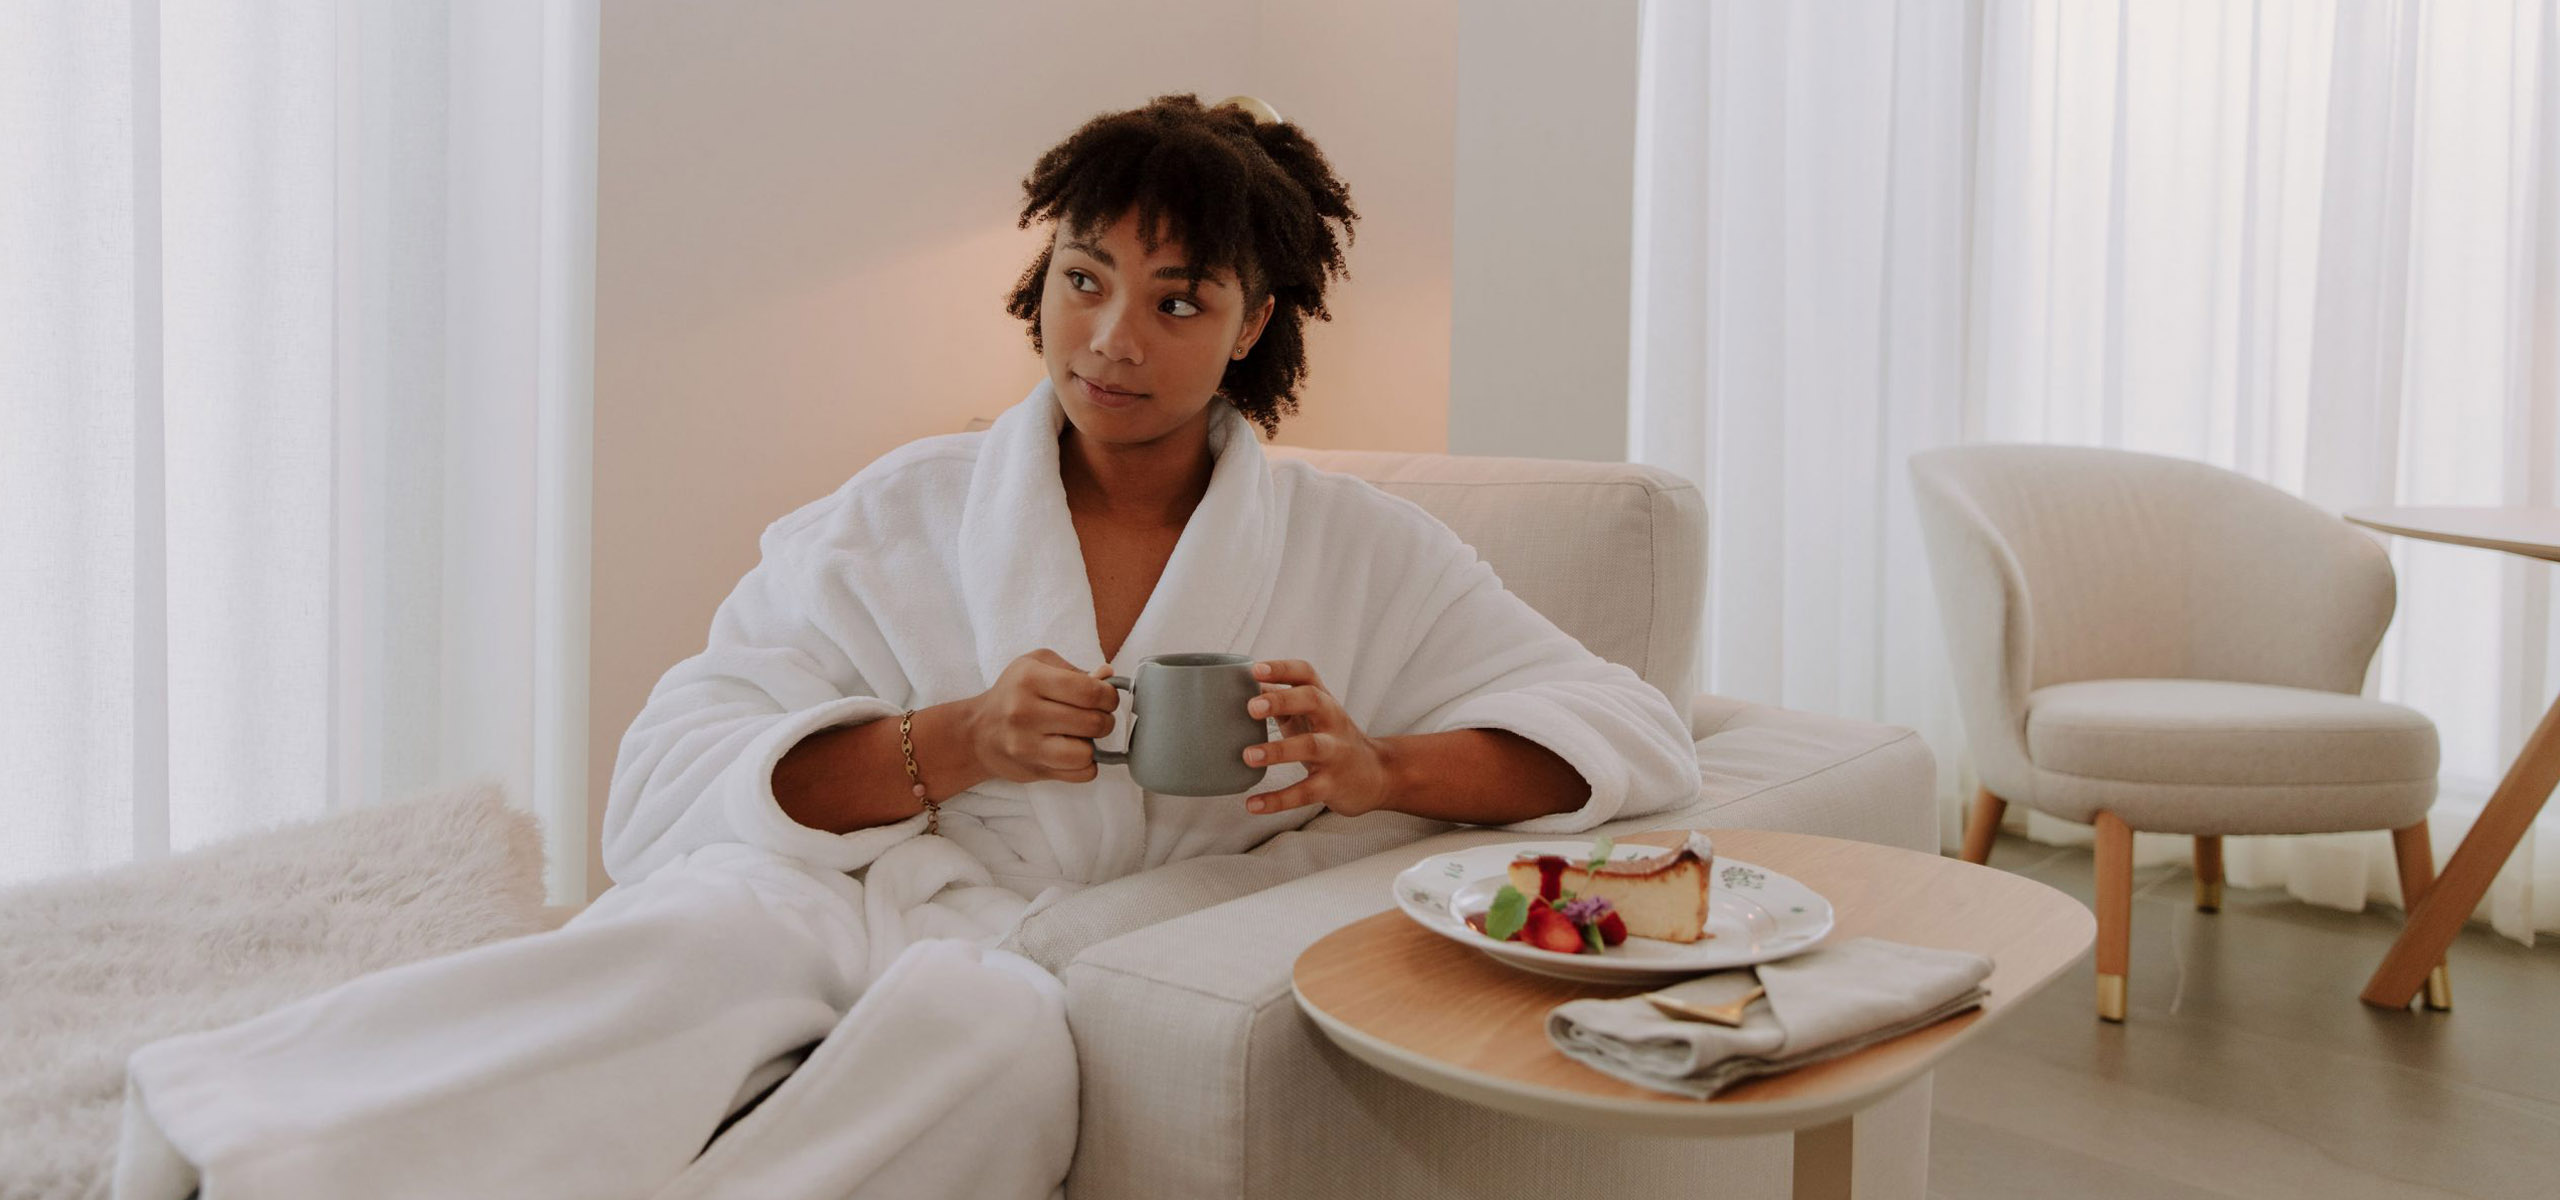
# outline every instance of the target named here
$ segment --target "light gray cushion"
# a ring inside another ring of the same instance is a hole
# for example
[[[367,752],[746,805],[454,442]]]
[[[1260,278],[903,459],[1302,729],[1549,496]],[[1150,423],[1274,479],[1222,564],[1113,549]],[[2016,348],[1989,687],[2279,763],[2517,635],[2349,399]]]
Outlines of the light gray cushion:
[[[2138,782],[2233,785],[2403,782],[2433,778],[2438,762],[2437,734],[2428,718],[2403,706],[2333,692],[2200,680],[2134,679],[2089,681],[2040,689],[2029,697],[2028,736],[2031,756],[2039,767],[2074,774]]]
[[[1359,478],[1422,507],[1473,548],[1512,592],[1598,656],[1630,668],[1663,693],[1686,720],[1693,686],[1704,582],[1706,529],[1703,499],[1695,486],[1664,470],[1632,464],[1269,447],[1268,453]]]
[[[2103,807],[2139,830],[2191,833],[2295,833],[2403,827],[2420,820],[2433,798],[2439,746],[2430,720],[2409,708],[2334,692],[2206,680],[2126,679],[2076,682],[2039,689],[2029,696],[2026,738],[2038,779],[2039,809],[2067,819],[2089,821]]]

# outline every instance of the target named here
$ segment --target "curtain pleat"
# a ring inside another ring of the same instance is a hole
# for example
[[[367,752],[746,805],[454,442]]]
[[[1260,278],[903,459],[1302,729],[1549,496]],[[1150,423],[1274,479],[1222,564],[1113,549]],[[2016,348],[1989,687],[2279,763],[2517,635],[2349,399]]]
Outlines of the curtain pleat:
[[[132,320],[132,578],[130,850],[136,859],[165,855],[171,849],[169,654],[169,533],[167,497],[166,277],[163,130],[161,86],[161,22],[157,0],[136,0],[131,9],[130,123],[133,305]]]
[[[136,272],[134,23],[127,7],[0,5],[0,364],[0,643],[0,775],[7,821],[0,833],[0,881],[29,878],[65,867],[120,861],[134,850],[134,684],[148,673],[134,662],[136,542]]]
[[[593,4],[446,0],[174,5],[0,6],[0,362],[0,678],[0,787],[11,797],[0,884],[176,851],[324,811],[490,778],[544,818],[558,899],[584,899],[584,773],[583,705],[562,693],[562,663],[584,664],[585,605],[538,604],[537,592],[583,594],[585,547],[586,442],[541,431],[586,428],[591,292],[558,281],[592,265]]]

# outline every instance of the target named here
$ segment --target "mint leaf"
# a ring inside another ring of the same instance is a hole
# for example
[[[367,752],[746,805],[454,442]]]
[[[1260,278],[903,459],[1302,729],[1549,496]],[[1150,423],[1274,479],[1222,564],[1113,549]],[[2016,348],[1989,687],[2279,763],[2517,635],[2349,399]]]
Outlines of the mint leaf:
[[[1496,894],[1487,916],[1485,933],[1496,941],[1511,941],[1525,925],[1528,908],[1528,897],[1512,885],[1505,884]]]
[[[1597,921],[1583,923],[1580,927],[1587,953],[1596,954],[1605,953],[1605,940],[1601,932]]]
[[[1604,835],[1595,842],[1592,856],[1588,865],[1589,870],[1596,871],[1608,861],[1614,848],[1614,838]]]

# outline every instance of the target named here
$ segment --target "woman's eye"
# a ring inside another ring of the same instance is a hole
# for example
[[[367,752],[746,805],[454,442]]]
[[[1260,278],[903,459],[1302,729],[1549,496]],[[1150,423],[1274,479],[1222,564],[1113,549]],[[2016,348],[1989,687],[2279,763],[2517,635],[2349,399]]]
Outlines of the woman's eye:
[[[1074,269],[1068,269],[1065,274],[1074,289],[1081,292],[1098,291],[1098,284],[1089,276],[1080,270]],[[1090,288],[1086,287],[1087,284],[1095,284]]]
[[[1201,310],[1193,301],[1180,297],[1170,297],[1165,302],[1171,315],[1182,317],[1195,315]],[[1178,310],[1169,306],[1182,306]]]

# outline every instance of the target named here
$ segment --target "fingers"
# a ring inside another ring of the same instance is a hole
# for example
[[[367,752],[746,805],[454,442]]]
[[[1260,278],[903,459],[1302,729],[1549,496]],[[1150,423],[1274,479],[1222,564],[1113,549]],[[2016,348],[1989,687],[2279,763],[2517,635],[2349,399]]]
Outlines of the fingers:
[[[1340,711],[1338,701],[1322,686],[1304,686],[1275,688],[1248,702],[1247,713],[1255,718],[1308,718],[1318,725],[1330,725],[1332,716]]]
[[[1319,764],[1330,758],[1340,745],[1340,741],[1332,733],[1320,731],[1289,736],[1278,741],[1249,747],[1242,754],[1247,765],[1260,766],[1291,762]]]
[[[1255,813],[1272,813],[1323,802],[1319,793],[1325,786],[1320,776],[1312,776],[1292,786],[1249,797],[1246,806],[1249,811]]]
[[[1000,776],[1016,782],[1029,782],[1041,780],[1090,781],[1098,776],[1093,744],[1086,739],[1064,735],[1041,735],[1016,740],[1007,756],[1013,768]]]
[[[1294,685],[1321,685],[1321,681],[1311,664],[1303,660],[1276,659],[1256,662],[1253,666],[1253,675],[1261,682]]]
[[[1117,725],[1112,711],[1042,699],[1023,710],[1023,717],[1029,730],[1040,735],[1064,735],[1074,738],[1099,738],[1109,735]]]
[[[1013,710],[1001,716],[1005,740],[1018,756],[1033,761],[1047,761],[1042,757],[1049,741],[1085,747],[1084,761],[1091,761],[1089,739],[1107,736],[1115,726],[1113,713],[1041,698]]]
[[[1044,699],[1089,710],[1111,711],[1118,706],[1118,689],[1104,681],[1107,677],[1107,665],[1094,670],[1105,673],[1100,675],[1079,671],[1071,667],[1061,670],[1036,672],[1028,678],[1034,694]]]
[[[1031,759],[1045,769],[1045,777],[1074,782],[1090,781],[1098,775],[1091,742],[1079,737],[1050,735],[1041,737]]]

